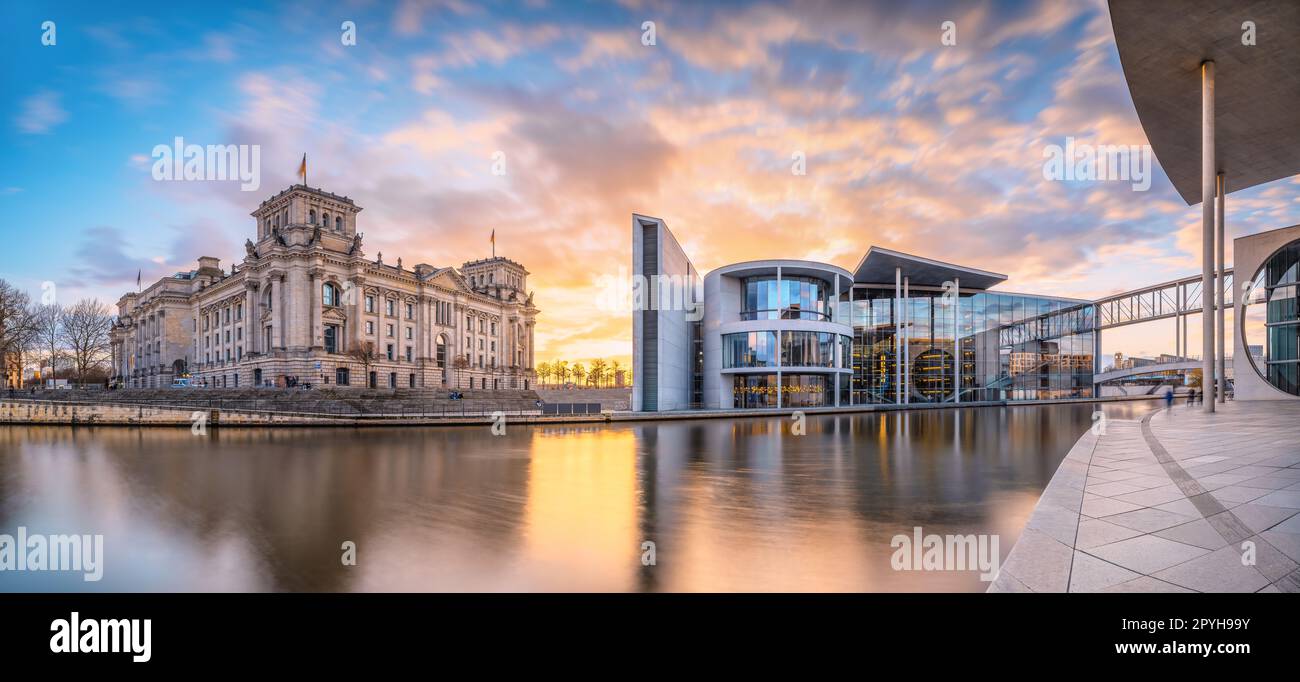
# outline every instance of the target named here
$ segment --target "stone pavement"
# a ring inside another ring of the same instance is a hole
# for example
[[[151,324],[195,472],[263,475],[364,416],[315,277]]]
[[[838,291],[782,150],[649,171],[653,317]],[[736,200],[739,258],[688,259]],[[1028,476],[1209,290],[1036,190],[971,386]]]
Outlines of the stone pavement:
[[[989,592],[1298,592],[1300,584],[1300,402],[1228,402],[1212,415],[1203,414],[1199,405],[1163,408],[1138,421],[1107,419],[1103,435],[1089,431],[1076,442],[1047,487]]]

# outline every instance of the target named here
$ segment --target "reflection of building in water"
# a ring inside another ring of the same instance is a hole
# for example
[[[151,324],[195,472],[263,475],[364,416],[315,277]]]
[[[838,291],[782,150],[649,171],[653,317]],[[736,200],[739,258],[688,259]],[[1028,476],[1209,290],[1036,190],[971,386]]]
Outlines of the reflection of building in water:
[[[650,306],[634,312],[633,411],[702,408],[814,407],[880,403],[947,402],[1092,397],[1097,347],[1094,306],[1089,301],[988,291],[1006,279],[1003,275],[872,247],[852,272],[830,264],[788,259],[743,262],[718,268],[702,278],[703,302],[691,299],[681,306]],[[696,271],[662,220],[637,215],[633,219],[634,274],[644,278],[673,277],[690,281]]]

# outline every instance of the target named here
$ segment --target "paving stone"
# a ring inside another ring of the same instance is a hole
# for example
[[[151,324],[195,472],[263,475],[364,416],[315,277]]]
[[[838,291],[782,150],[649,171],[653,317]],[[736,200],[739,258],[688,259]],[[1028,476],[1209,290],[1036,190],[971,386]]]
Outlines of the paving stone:
[[[1115,593],[1189,593],[1191,590],[1147,576],[1143,576],[1106,588],[1101,591]]]
[[[1146,507],[1152,507],[1179,499],[1185,499],[1185,493],[1174,484],[1169,483],[1162,486],[1117,496],[1113,498],[1118,500],[1135,504]]]
[[[1069,592],[1095,592],[1142,576],[1134,572],[1107,562],[1086,553],[1075,551],[1070,580]]]
[[[1104,518],[1112,515],[1142,509],[1140,505],[1107,498],[1099,498],[1091,500],[1085,498],[1080,511],[1083,515],[1095,518]]]
[[[1239,519],[1248,528],[1256,533],[1270,529],[1274,526],[1296,515],[1300,510],[1283,507],[1273,507],[1262,505],[1253,502],[1239,505],[1231,509],[1231,513]]]
[[[1141,535],[1141,531],[1114,524],[1099,519],[1083,518],[1079,524],[1075,546],[1080,549],[1089,549],[1103,545]]]
[[[1295,509],[1300,509],[1300,491],[1282,490],[1269,493],[1253,501],[1254,504]]]
[[[1208,553],[1206,549],[1150,535],[1143,535],[1087,550],[1087,552],[1112,563],[1145,575],[1150,575],[1164,569]]]
[[[1254,592],[1269,585],[1270,581],[1254,567],[1242,565],[1240,552],[1233,547],[1224,547],[1213,552],[1160,571],[1153,575],[1158,579],[1201,592]]]
[[[1032,529],[1026,529],[1020,536],[1006,562],[1002,567],[1001,572],[1008,572],[1016,579],[1034,592],[1067,592],[1070,568],[1073,550],[1042,532]]]
[[[1240,485],[1224,486],[1212,492],[1214,497],[1224,503],[1232,502],[1237,503],[1248,502],[1268,494],[1268,490],[1264,489],[1245,487]]]
[[[1129,484],[1122,482],[1102,482],[1098,483],[1091,483],[1085,488],[1086,492],[1105,497],[1110,497],[1128,493],[1136,492],[1144,489],[1143,487]]]
[[[1149,508],[1145,508],[1113,515],[1106,517],[1106,520],[1112,523],[1149,533],[1185,523],[1191,520],[1191,517],[1166,511]]]
[[[1187,523],[1157,531],[1154,535],[1167,539],[1207,549],[1214,550],[1226,546],[1227,542],[1218,532],[1215,528],[1204,519],[1199,518]]]

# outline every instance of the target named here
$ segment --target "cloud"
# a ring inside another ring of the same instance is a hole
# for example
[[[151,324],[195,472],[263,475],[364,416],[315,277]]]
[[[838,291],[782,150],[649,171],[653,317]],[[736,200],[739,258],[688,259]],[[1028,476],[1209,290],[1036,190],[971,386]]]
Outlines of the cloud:
[[[15,120],[16,125],[19,131],[25,134],[49,134],[53,129],[67,120],[68,115],[61,105],[61,97],[60,93],[48,90],[42,90],[24,100],[21,106],[21,111]]]

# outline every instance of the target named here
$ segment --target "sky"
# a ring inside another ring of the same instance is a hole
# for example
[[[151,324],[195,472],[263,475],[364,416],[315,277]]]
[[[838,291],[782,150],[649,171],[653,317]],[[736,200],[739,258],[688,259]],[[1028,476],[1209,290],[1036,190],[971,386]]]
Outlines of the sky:
[[[1006,290],[1089,298],[1193,274],[1199,270],[1201,207],[1184,205],[1159,167],[1145,192],[1126,182],[1046,179],[1044,150],[1072,138],[1079,144],[1145,145],[1125,82],[1102,0],[917,2],[612,2],[409,0],[398,2],[42,3],[5,1],[0,48],[0,237],[0,277],[34,293],[53,280],[63,301],[93,296],[111,305],[136,282],[194,268],[200,255],[217,256],[228,269],[256,228],[249,214],[261,201],[294,183],[300,158],[307,153],[310,184],[356,200],[367,256],[447,267],[490,255],[494,229],[498,254],[525,264],[538,308],[538,360],[630,359],[631,315],[594,304],[631,269],[631,213],[663,217],[701,272],[735,261],[798,257],[852,268],[871,244],[1007,274]],[[260,188],[242,192],[239,181],[155,181],[152,150],[178,137],[191,144],[260,145]],[[1300,177],[1236,192],[1226,201],[1229,238],[1300,223]],[[1172,322],[1106,332],[1103,351],[1148,354],[1173,351]],[[343,45],[344,21],[355,26],[355,45]],[[54,22],[54,45],[42,45],[46,21]],[[955,44],[943,45],[946,21],[955,26]]]

